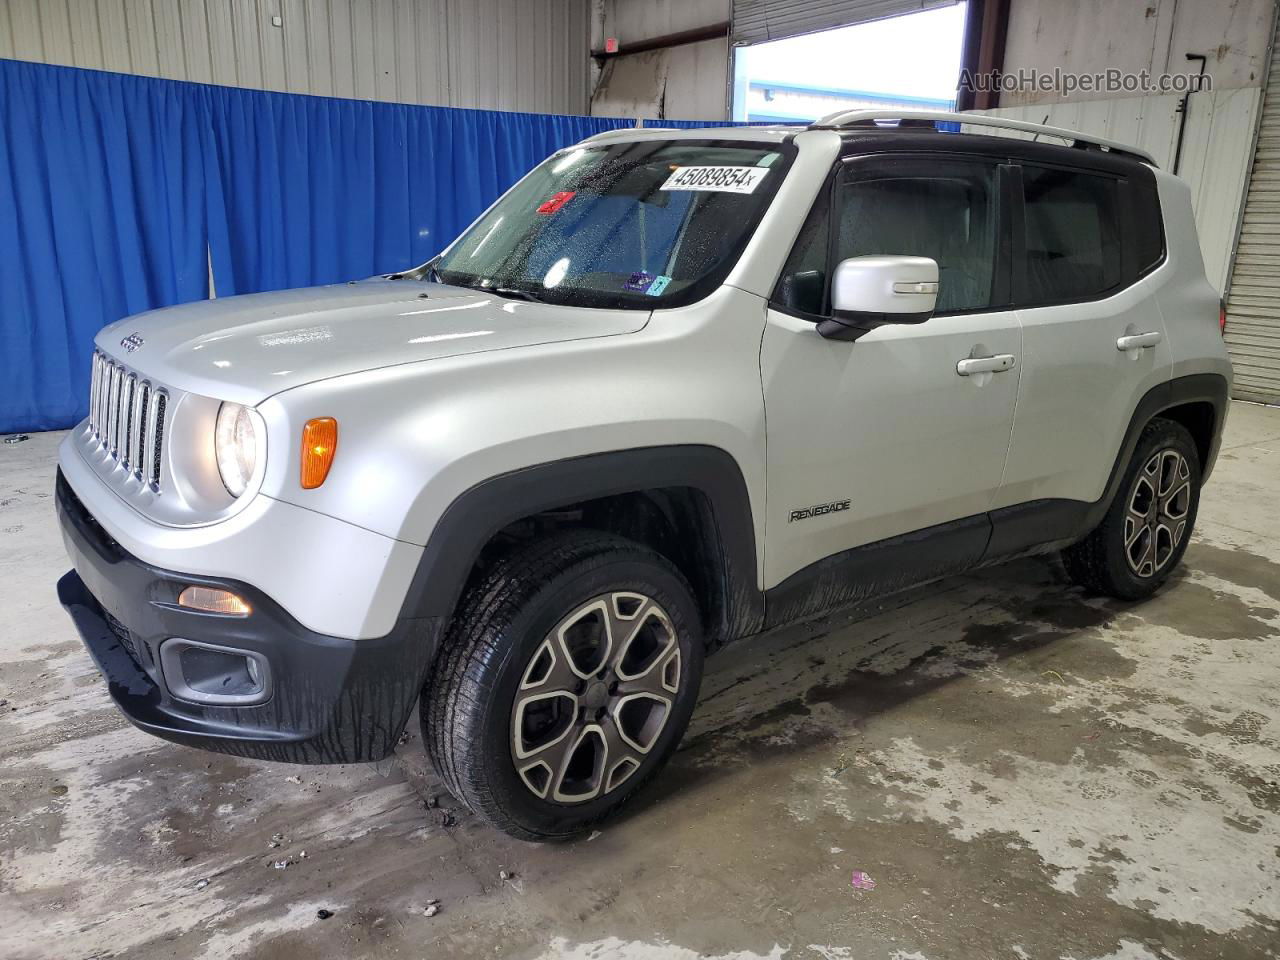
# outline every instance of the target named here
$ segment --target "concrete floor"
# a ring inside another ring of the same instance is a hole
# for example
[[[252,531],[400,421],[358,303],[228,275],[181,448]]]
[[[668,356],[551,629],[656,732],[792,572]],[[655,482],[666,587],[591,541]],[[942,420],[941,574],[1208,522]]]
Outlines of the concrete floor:
[[[0,797],[0,958],[458,957],[599,958],[1062,958],[1277,957],[1280,949],[1280,410],[1237,404],[1185,566],[1155,599],[1137,606],[1084,598],[1048,560],[1026,561],[918,589],[875,610],[778,632],[713,658],[695,724],[675,762],[626,817],[587,841],[541,847],[509,841],[451,806],[424,806],[400,765],[298,768],[212,756],[150,739],[122,722],[52,592],[65,564],[49,501],[56,434],[0,451]],[[853,871],[869,873],[875,889],[853,889]]]

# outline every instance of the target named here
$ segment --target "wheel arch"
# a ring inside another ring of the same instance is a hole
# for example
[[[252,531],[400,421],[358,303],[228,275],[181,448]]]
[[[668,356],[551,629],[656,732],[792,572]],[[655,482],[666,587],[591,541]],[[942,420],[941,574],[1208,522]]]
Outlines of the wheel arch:
[[[1108,484],[1108,502],[1114,494],[1118,480],[1143,428],[1150,420],[1160,417],[1180,423],[1190,432],[1196,444],[1201,463],[1202,483],[1209,478],[1217,457],[1230,400],[1228,379],[1220,374],[1204,373],[1178,377],[1148,392],[1138,404]]]
[[[1065,547],[1080,540],[1101,522],[1118,492],[1128,463],[1147,424],[1161,417],[1179,422],[1192,433],[1201,457],[1202,484],[1208,478],[1216,458],[1229,402],[1229,388],[1227,378],[1218,373],[1202,373],[1177,377],[1150,389],[1136,403],[1120,446],[1116,453],[1102,496],[1093,502],[1058,499],[1036,500],[991,511],[992,533],[983,562],[993,562],[1028,553],[1038,553]]]
[[[1222,418],[1218,408],[1209,399],[1199,399],[1180,403],[1161,411],[1158,416],[1178,423],[1190,432],[1195,443],[1202,471],[1202,480],[1206,479],[1216,457],[1218,437]]]
[[[450,617],[488,545],[515,524],[569,509],[584,511],[587,525],[628,536],[628,523],[636,521],[627,508],[658,510],[686,553],[670,558],[692,584],[701,609],[708,642],[711,646],[758,631],[764,619],[764,598],[757,584],[757,550],[754,519],[746,482],[737,461],[721,448],[703,445],[675,445],[599,453],[530,466],[488,478],[460,494],[446,509],[427,540],[405,604],[420,617]]]
[[[1102,498],[1088,506],[1085,531],[1093,529],[1106,513],[1118,492],[1127,466],[1147,424],[1157,418],[1172,419],[1188,427],[1196,441],[1201,457],[1201,481],[1207,480],[1217,455],[1229,402],[1228,383],[1223,375],[1204,373],[1178,377],[1150,389],[1136,404],[1120,448],[1117,452]]]

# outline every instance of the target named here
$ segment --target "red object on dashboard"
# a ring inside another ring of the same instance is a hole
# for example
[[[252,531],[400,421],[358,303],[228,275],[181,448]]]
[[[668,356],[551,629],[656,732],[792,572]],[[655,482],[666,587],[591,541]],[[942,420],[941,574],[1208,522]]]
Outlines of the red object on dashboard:
[[[552,197],[544,202],[538,207],[536,212],[540,214],[552,214],[559,210],[575,195],[576,191],[561,191],[552,195]]]

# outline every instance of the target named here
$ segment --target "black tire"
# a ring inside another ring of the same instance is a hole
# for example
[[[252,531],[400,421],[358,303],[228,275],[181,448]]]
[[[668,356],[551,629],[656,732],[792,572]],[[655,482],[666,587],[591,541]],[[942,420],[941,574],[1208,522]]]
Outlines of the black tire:
[[[1115,498],[1100,524],[1085,539],[1063,551],[1064,566],[1072,580],[1092,592],[1127,600],[1137,600],[1151,595],[1169,576],[1181,560],[1193,531],[1200,496],[1201,466],[1195,442],[1189,432],[1177,422],[1155,418],[1143,429]],[[1151,494],[1155,487],[1164,487],[1164,474],[1178,473],[1163,493]],[[1167,501],[1182,520],[1173,520],[1162,504]],[[1185,502],[1173,499],[1186,485]],[[1138,510],[1147,499],[1153,501],[1145,511]],[[1186,465],[1185,477],[1181,475],[1180,462]]]
[[[506,555],[465,592],[425,688],[420,711],[424,740],[432,763],[449,791],[473,812],[515,838],[534,841],[568,838],[584,831],[616,811],[670,759],[685,729],[697,698],[704,652],[698,609],[686,580],[664,557],[639,544],[602,532],[571,530]],[[519,772],[517,754],[531,743],[546,751],[549,763],[539,763],[537,750],[524,756],[532,765]],[[550,757],[555,745],[580,737],[583,745],[558,760]],[[646,679],[619,680],[617,671],[639,675],[649,648],[656,649]],[[605,644],[612,634],[626,635],[605,653],[591,653],[590,636]],[[623,744],[618,733],[640,716],[646,726]],[[669,705],[635,688],[660,682]],[[644,756],[626,745],[642,742],[651,736]],[[561,723],[571,724],[565,740],[553,738]],[[526,731],[540,723],[544,732],[526,742]],[[606,769],[617,762],[613,787],[605,782]],[[591,799],[582,799],[595,781],[600,792]],[[633,630],[620,618],[628,612],[638,625]],[[532,694],[540,684],[559,692]],[[554,798],[561,791],[575,799],[562,803]],[[570,684],[578,684],[573,698],[564,696]],[[579,665],[591,679],[579,679]],[[636,637],[623,651],[626,637]],[[597,656],[602,666],[591,672]]]

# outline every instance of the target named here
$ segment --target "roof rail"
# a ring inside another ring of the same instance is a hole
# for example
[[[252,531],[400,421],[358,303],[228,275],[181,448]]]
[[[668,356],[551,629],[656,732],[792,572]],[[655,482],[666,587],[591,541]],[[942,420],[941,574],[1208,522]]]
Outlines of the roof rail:
[[[810,125],[810,129],[842,129],[861,126],[885,126],[886,121],[912,121],[949,122],[971,126],[981,126],[1013,130],[1067,140],[1075,147],[1104,150],[1140,160],[1153,166],[1157,165],[1153,156],[1145,150],[1103,138],[1089,136],[1072,130],[984,114],[928,110],[863,110],[838,111],[822,118]]]
[[[603,142],[613,139],[625,139],[632,138],[637,132],[676,132],[679,128],[652,126],[638,124],[633,126],[615,128],[599,132],[583,139],[579,143]]]

